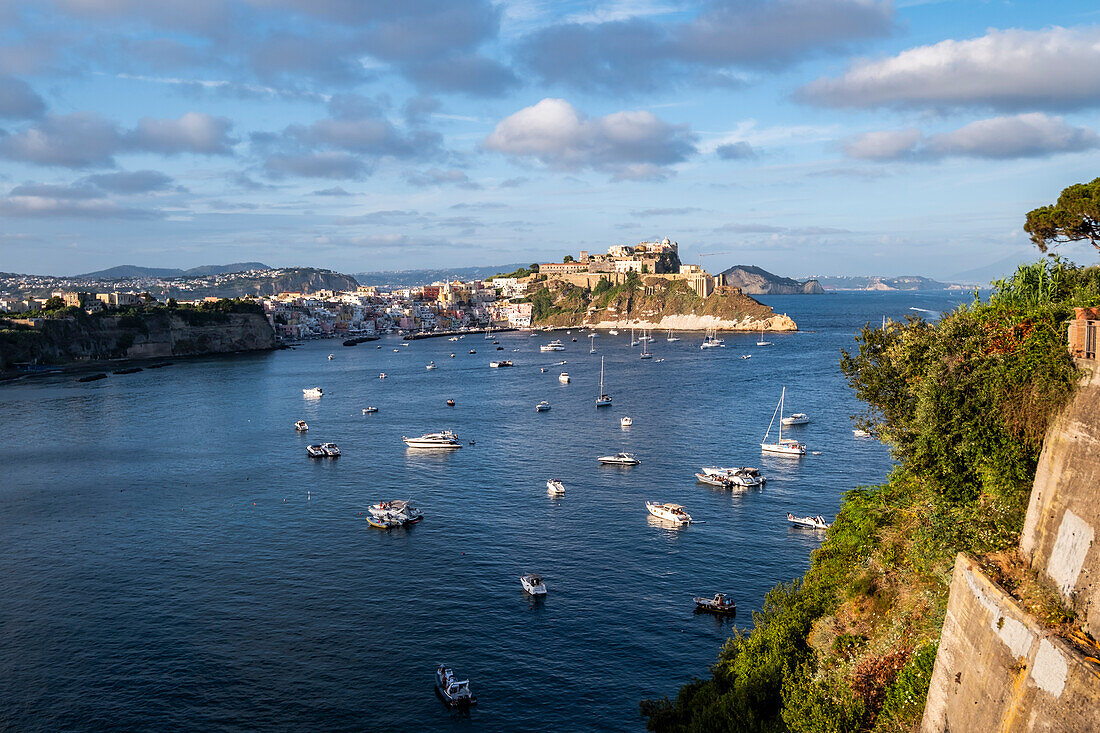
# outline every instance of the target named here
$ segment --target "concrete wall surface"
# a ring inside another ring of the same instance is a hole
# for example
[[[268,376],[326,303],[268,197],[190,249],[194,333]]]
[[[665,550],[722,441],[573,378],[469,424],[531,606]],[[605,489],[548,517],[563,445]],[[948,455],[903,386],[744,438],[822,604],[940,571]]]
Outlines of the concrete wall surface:
[[[921,728],[924,733],[1018,731],[1083,732],[1100,730],[1100,668],[1085,660],[1084,655],[1060,638],[1043,630],[1017,602],[984,574],[973,559],[961,553],[956,560],[947,610]]]
[[[1100,639],[1100,370],[1096,361],[1078,361],[1089,372],[1074,397],[1048,429],[1037,469],[1020,545],[1021,552],[1028,557],[1032,567],[1058,589],[1066,603],[1075,611],[1085,631]]]

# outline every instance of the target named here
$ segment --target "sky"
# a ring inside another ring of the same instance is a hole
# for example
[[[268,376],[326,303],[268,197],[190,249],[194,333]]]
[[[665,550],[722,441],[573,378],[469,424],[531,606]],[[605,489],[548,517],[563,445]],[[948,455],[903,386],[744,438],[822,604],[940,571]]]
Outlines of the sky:
[[[0,0],[0,271],[72,275],[124,263],[169,268],[258,260],[273,266],[316,266],[348,272],[560,261],[562,255],[667,236],[680,244],[681,259],[714,270],[751,263],[786,276],[919,274],[943,279],[975,268],[1004,267],[1040,256],[1021,229],[1027,210],[1055,201],[1064,186],[1100,177],[1100,7],[1092,0],[1058,2],[827,0],[158,0]],[[1075,244],[1063,250],[1073,260],[1092,264],[1096,251]]]

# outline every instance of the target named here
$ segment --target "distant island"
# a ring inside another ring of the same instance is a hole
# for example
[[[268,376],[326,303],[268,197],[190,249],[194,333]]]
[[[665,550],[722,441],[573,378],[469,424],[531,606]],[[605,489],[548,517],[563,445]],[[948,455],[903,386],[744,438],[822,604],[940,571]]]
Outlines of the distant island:
[[[754,266],[744,265],[740,265],[729,268],[721,273],[725,280],[725,284],[734,287],[740,288],[743,293],[751,295],[764,295],[775,294],[779,295],[802,294],[822,294],[826,292],[817,280],[811,279],[804,282],[776,275]]]
[[[900,291],[923,290],[940,290],[961,289],[968,286],[940,282],[929,278],[918,276],[900,276],[896,277],[874,276],[818,276],[814,278],[825,290],[852,291]]]

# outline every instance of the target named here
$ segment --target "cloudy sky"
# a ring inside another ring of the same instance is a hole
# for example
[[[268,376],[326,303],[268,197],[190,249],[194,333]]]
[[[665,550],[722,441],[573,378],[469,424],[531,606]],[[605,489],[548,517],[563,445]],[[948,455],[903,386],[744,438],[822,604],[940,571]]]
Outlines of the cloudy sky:
[[[666,235],[680,242],[682,258],[716,269],[736,263],[757,264],[782,274],[922,274],[940,277],[1036,255],[1021,229],[1026,210],[1054,200],[1065,185],[1100,177],[1100,12],[1094,0],[1056,2],[821,0],[401,0],[0,0],[0,271],[72,274],[123,263],[171,267],[253,260],[275,265],[311,265],[349,271],[528,262]],[[1095,261],[1094,252],[1067,249],[1078,261]]]

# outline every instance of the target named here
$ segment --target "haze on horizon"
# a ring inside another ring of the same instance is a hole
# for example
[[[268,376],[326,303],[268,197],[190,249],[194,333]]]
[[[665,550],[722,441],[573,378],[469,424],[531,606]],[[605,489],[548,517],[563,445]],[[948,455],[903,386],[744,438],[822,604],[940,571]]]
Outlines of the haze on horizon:
[[[73,274],[124,264],[180,268],[239,261],[316,266],[352,272],[541,261],[666,235],[681,243],[681,258],[715,268],[747,262],[783,275],[918,274],[945,279],[963,271],[1038,257],[1021,228],[1027,210],[1053,201],[1064,186],[1100,176],[1100,10],[1085,0],[1050,4],[848,0],[548,2],[544,0],[308,0],[0,0],[0,271]],[[1094,262],[1091,247],[1064,248],[1073,260]]]

